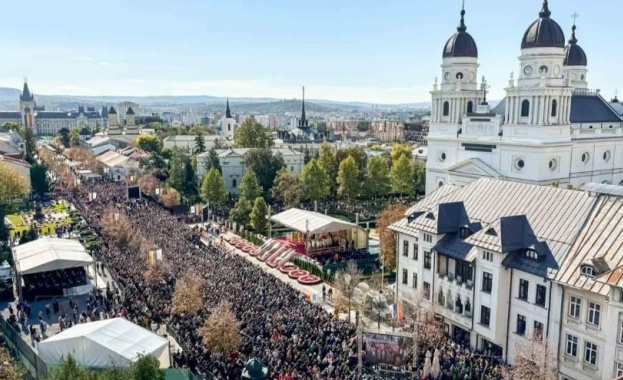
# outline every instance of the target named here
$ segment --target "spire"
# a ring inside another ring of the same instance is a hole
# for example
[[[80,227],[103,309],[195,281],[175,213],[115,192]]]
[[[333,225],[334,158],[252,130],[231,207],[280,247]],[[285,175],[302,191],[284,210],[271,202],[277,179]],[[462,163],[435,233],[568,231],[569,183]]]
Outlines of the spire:
[[[34,99],[32,99],[32,95],[30,92],[27,81],[27,79],[25,76],[24,80],[24,84],[22,93],[21,98],[21,100],[26,101],[30,101]]]
[[[466,31],[466,27],[464,22],[465,10],[465,6],[464,8],[465,2],[465,0],[463,0],[462,6],[460,23],[456,30],[459,32],[464,32]]]
[[[548,6],[548,0],[544,0],[542,9],[539,14],[539,17],[542,18],[549,18],[551,15],[551,13]]]
[[[573,14],[572,17],[574,20],[572,28],[572,34],[570,39],[568,42],[573,45],[577,44],[578,41],[575,34],[576,28],[576,21],[579,16],[576,11],[576,13]]]
[[[307,126],[307,122],[305,108],[305,88],[303,85],[302,92],[302,112],[300,124],[302,126]]]
[[[227,97],[226,106],[226,118],[232,118],[231,112],[230,110],[229,101]]]

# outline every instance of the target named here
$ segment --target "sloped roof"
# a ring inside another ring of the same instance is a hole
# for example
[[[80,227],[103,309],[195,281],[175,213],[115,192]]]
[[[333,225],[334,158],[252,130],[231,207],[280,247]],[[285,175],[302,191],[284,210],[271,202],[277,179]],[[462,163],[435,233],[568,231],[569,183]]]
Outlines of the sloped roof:
[[[55,238],[45,236],[34,241],[19,245],[13,249],[14,256],[17,270],[23,274],[31,274],[91,265],[93,261],[92,257],[87,253],[83,245],[79,242],[75,240]]]
[[[355,224],[326,215],[315,212],[294,208],[293,208],[270,217],[270,220],[302,233],[308,232],[314,234],[354,229],[359,227]]]

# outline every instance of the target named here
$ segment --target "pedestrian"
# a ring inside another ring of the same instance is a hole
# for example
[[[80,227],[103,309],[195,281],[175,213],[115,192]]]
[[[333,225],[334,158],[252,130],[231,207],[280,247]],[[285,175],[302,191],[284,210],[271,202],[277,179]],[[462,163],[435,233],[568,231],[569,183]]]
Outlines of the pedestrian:
[[[323,302],[326,302],[326,287],[324,283],[323,282],[322,290],[322,294]]]
[[[51,305],[47,304],[46,303],[45,308],[46,319],[49,319],[51,314],[50,306]]]
[[[328,297],[330,302],[332,301],[333,293],[333,289],[331,288],[329,288],[328,293]]]

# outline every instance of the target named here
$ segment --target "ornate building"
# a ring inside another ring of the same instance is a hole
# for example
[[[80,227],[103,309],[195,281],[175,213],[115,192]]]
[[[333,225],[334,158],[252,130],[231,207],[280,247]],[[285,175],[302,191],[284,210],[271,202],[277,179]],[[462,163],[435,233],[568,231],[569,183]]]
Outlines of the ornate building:
[[[589,90],[587,79],[587,59],[584,50],[579,46],[574,22],[571,37],[566,45],[563,30],[552,18],[548,3],[544,1],[537,19],[529,25],[522,38],[519,74],[516,81],[512,72],[506,89],[506,97],[493,109],[486,102],[488,85],[484,77],[478,85],[478,49],[474,39],[467,31],[464,8],[456,31],[444,45],[441,84],[436,78],[432,93],[432,112],[428,143],[426,193],[430,192],[445,184],[465,185],[481,177],[502,178],[513,181],[542,185],[556,184],[577,186],[589,182],[620,184],[623,180],[623,113],[616,98],[610,103],[600,95],[599,90]]]

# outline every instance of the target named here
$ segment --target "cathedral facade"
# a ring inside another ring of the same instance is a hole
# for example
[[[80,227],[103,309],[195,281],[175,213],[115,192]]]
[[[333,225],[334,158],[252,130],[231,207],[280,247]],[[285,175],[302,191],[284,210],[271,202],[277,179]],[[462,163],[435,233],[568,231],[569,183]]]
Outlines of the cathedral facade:
[[[479,81],[478,47],[474,39],[467,31],[464,8],[457,31],[446,42],[443,53],[441,81],[435,80],[432,92],[432,111],[428,142],[426,190],[427,194],[445,184],[464,185],[484,176],[540,185],[577,186],[589,182],[623,184],[623,107],[616,98],[608,101],[601,96],[599,90],[590,90],[588,84],[588,69],[586,53],[578,44],[575,21],[571,31],[571,37],[567,42],[562,28],[552,18],[548,3],[544,1],[537,19],[529,25],[522,38],[517,79],[512,72],[505,88],[506,97],[494,107],[490,107],[486,99],[489,87],[484,77]]]

